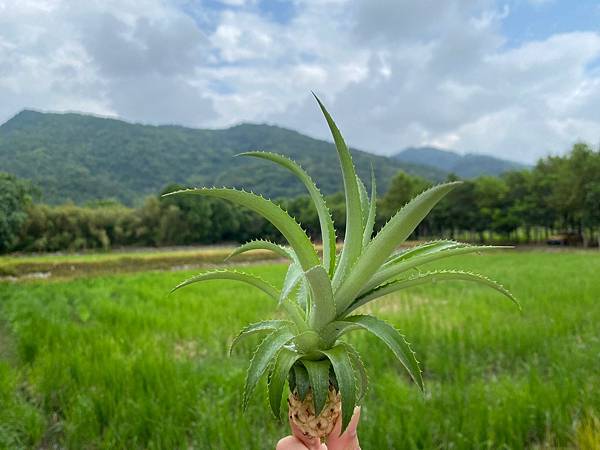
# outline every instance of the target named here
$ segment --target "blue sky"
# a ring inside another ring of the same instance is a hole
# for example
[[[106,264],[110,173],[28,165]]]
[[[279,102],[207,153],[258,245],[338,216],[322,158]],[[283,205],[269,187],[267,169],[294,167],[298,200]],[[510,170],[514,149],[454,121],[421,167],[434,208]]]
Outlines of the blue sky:
[[[600,2],[591,0],[551,0],[529,1],[520,0],[506,3],[510,9],[510,13],[502,22],[502,29],[509,40],[509,45],[518,45],[531,40],[546,39],[554,34],[578,31],[600,31]]]
[[[566,152],[577,139],[599,144],[600,132],[600,2],[585,0],[292,0],[22,0],[18,2],[0,0],[0,122],[24,108],[54,111],[81,111],[150,124],[179,124],[196,127],[226,127],[242,122],[270,123],[289,127],[319,138],[328,138],[327,129],[309,92],[313,89],[324,99],[351,146],[388,155],[408,146],[429,145],[508,158],[530,163],[541,156]]]

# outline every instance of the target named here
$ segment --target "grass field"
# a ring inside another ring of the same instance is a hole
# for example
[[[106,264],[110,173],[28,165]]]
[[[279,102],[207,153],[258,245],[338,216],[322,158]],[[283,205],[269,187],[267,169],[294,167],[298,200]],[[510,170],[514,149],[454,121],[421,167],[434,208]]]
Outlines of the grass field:
[[[240,413],[241,389],[251,346],[247,343],[228,359],[227,345],[242,325],[278,314],[268,297],[233,282],[210,282],[167,296],[168,289],[193,272],[176,272],[146,272],[76,278],[71,280],[0,283],[0,448],[146,449],[270,449],[288,428],[270,417],[263,388],[256,393],[247,414]],[[427,288],[417,288],[377,301],[372,308],[409,337],[423,365],[427,391],[424,396],[411,384],[386,349],[374,340],[358,334],[351,339],[363,353],[372,384],[364,405],[359,434],[363,449],[443,449],[600,448],[600,255],[593,253],[504,252],[449,260],[443,267],[466,267],[502,281],[517,295],[523,306],[523,313],[494,291],[461,283],[438,283]],[[281,265],[250,266],[246,269],[278,284],[286,269]]]

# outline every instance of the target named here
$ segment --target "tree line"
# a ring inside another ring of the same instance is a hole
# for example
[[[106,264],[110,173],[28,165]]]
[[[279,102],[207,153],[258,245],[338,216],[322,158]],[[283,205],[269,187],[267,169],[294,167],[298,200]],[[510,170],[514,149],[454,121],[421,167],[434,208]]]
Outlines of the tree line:
[[[0,174],[0,251],[49,251],[103,249],[126,246],[166,246],[242,242],[260,237],[278,241],[282,238],[274,228],[255,213],[221,200],[189,196],[149,197],[138,208],[130,208],[113,201],[99,201],[81,206],[71,204],[51,206],[35,202],[36,189],[24,181],[7,174]],[[465,181],[443,200],[414,232],[413,237],[420,239],[443,237],[482,242],[523,243],[544,242],[557,233],[568,233],[584,246],[597,245],[600,241],[600,152],[584,143],[577,143],[567,155],[543,158],[530,170],[508,172],[499,177],[485,176]],[[431,185],[423,178],[398,172],[391,182],[388,190],[378,200],[377,228],[410,199]],[[313,239],[318,240],[320,236],[318,217],[307,195],[294,198],[278,200],[279,204],[300,222]],[[341,239],[345,222],[344,196],[339,193],[326,197]],[[162,192],[170,192],[183,186],[169,185]],[[449,180],[458,179],[450,174]]]

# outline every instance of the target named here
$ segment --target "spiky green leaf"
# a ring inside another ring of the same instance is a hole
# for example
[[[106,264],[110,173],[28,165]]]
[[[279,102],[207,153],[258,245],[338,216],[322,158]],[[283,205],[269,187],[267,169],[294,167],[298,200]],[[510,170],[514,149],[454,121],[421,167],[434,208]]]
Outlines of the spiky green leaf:
[[[242,406],[245,411],[249,400],[258,382],[275,356],[285,344],[291,340],[294,335],[286,328],[281,328],[268,335],[258,346],[251,360],[246,377]]]
[[[461,243],[453,240],[436,240],[420,244],[415,246],[392,254],[382,266],[382,268],[391,266],[396,263],[404,261],[408,259],[451,248],[467,246],[468,244]]]
[[[441,270],[424,273],[404,280],[395,281],[381,286],[372,290],[360,297],[348,308],[347,313],[381,296],[414,286],[441,281],[465,281],[474,282],[485,285],[494,289],[503,294],[516,304],[520,310],[520,305],[514,296],[505,288],[497,282],[478,274],[468,272],[449,270]]]
[[[371,196],[369,204],[369,209],[366,223],[364,228],[363,237],[363,249],[365,249],[370,242],[372,237],[376,216],[376,209],[377,197],[376,182],[373,168],[371,165]]]
[[[243,244],[232,251],[225,259],[226,261],[236,256],[248,251],[257,250],[264,250],[271,251],[284,258],[292,259],[293,261],[295,254],[291,250],[280,245],[274,243],[267,240],[253,240]]]
[[[246,273],[232,270],[214,270],[205,272],[190,278],[184,281],[171,290],[171,293],[186,286],[199,282],[213,280],[221,280],[225,279],[243,282],[251,285],[263,291],[277,302],[279,298],[279,291],[267,282],[261,279],[260,277]]]
[[[308,323],[307,325],[305,314],[302,308],[295,302],[291,298],[286,298],[280,303],[280,307],[285,311],[292,320],[296,326],[299,332],[302,332],[308,330]]]
[[[362,328],[368,331],[385,343],[407,371],[415,383],[423,390],[424,388],[420,367],[414,353],[409,344],[402,335],[392,326],[381,320],[369,315],[357,315],[348,317],[344,320],[358,325]]]
[[[296,175],[305,186],[312,200],[317,212],[319,220],[323,245],[323,264],[327,269],[329,274],[332,275],[335,266],[336,250],[336,241],[334,225],[331,214],[321,193],[314,182],[306,172],[299,164],[284,156],[275,153],[254,151],[242,153],[241,155],[257,157],[271,161],[287,169]]]
[[[342,403],[342,430],[345,430],[352,416],[356,400],[356,382],[352,365],[347,349],[342,345],[336,345],[330,349],[321,351],[331,361],[337,381]]]
[[[296,297],[297,304],[302,308],[302,310],[306,312],[307,310],[309,295],[309,289],[308,289],[306,280],[303,276],[299,282],[299,288]]]
[[[346,227],[344,245],[334,273],[334,287],[337,287],[347,274],[348,269],[353,266],[355,262],[361,253],[363,225],[362,220],[360,196],[356,173],[349,150],[337,126],[327,110],[318,97],[314,95],[330,129],[337,151],[340,162],[342,173],[345,194],[346,214]]]
[[[392,217],[373,239],[355,265],[340,287],[335,293],[335,297],[338,313],[343,311],[350,305],[366,283],[400,243],[407,239],[417,226],[436,204],[459,183],[455,182],[436,186],[427,190],[412,200]]]
[[[443,248],[441,244],[437,250],[430,249],[419,254],[415,254],[411,257],[407,257],[390,265],[384,265],[362,289],[361,294],[365,293],[383,283],[391,281],[403,273],[418,266],[445,258],[453,256],[492,250],[511,248],[506,246],[473,246],[464,245]]]
[[[278,419],[280,418],[281,399],[286,378],[287,378],[294,363],[300,358],[300,354],[285,347],[283,347],[279,352],[272,370],[269,377],[268,387],[269,401],[274,416]]]
[[[308,392],[310,388],[310,381],[309,376],[307,370],[301,360],[301,364],[295,364],[293,368],[294,372],[295,385],[299,398],[304,401]]]
[[[292,263],[288,268],[283,284],[281,292],[279,301],[280,303],[289,296],[301,280],[304,274],[301,267],[297,263]]]
[[[247,325],[247,326],[242,329],[238,335],[234,338],[229,348],[229,355],[231,355],[234,347],[242,340],[252,335],[260,332],[269,331],[273,331],[287,326],[288,327],[293,325],[293,322],[285,320],[267,320]]]
[[[314,266],[321,263],[315,249],[308,237],[297,222],[278,206],[272,202],[260,196],[253,193],[227,188],[196,188],[194,189],[185,189],[165,194],[165,196],[180,194],[185,195],[199,195],[219,198],[239,204],[248,208],[261,215],[275,226],[283,235],[294,250],[300,263],[304,270],[308,270]]]
[[[328,396],[329,388],[329,369],[331,365],[329,360],[312,361],[308,360],[302,360],[303,363],[307,370],[313,395],[313,399],[316,415],[319,415],[323,409]]]
[[[368,194],[365,186],[362,180],[357,175],[357,181],[359,188],[359,194],[361,205],[362,226],[364,231],[368,219],[368,215],[370,207],[370,203]]]
[[[359,325],[341,320],[328,323],[320,332],[326,346],[330,347],[334,345],[339,337],[353,329],[360,329]]]
[[[318,330],[334,319],[336,314],[336,309],[333,297],[333,293],[330,280],[326,271],[322,266],[316,266],[305,273],[305,278],[310,289],[311,293],[311,302],[308,321],[311,328]]]
[[[365,367],[361,357],[359,353],[354,347],[347,343],[342,343],[346,348],[350,357],[353,366],[358,376],[359,383],[358,388],[357,402],[359,402],[363,399],[366,394],[368,390],[368,375]]]

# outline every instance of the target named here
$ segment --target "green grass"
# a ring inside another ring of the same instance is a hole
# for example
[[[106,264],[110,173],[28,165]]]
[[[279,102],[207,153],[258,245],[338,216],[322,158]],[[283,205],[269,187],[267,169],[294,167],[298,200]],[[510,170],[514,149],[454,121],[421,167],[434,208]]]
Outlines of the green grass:
[[[147,272],[59,281],[0,284],[0,342],[5,349],[0,358],[0,448],[69,448],[164,449],[187,448],[212,449],[268,449],[288,430],[269,415],[264,388],[257,391],[246,414],[240,413],[241,390],[252,343],[247,342],[228,359],[227,346],[237,331],[246,323],[278,315],[269,298],[235,282],[208,282],[167,297],[166,292],[190,272]],[[600,281],[600,256],[595,253],[504,252],[449,260],[443,267],[467,267],[502,281],[517,295],[523,306],[523,314],[496,292],[464,283],[439,283],[426,288],[416,288],[374,303],[373,310],[399,328],[412,343],[424,368],[427,392],[420,395],[382,345],[362,334],[351,338],[363,353],[372,384],[364,405],[359,434],[363,449],[447,449],[596,448],[600,442]],[[246,269],[278,284],[286,271],[283,265],[250,266]]]

